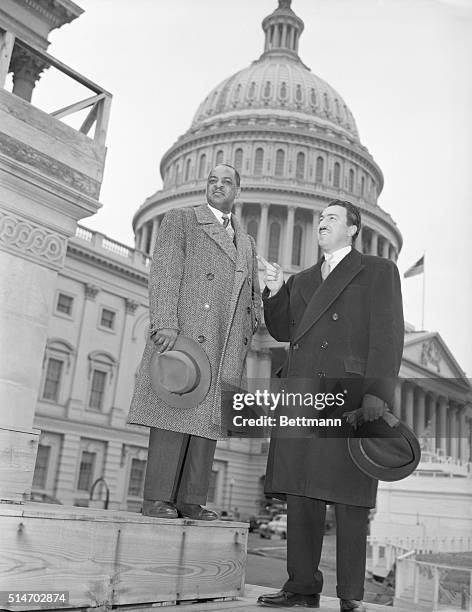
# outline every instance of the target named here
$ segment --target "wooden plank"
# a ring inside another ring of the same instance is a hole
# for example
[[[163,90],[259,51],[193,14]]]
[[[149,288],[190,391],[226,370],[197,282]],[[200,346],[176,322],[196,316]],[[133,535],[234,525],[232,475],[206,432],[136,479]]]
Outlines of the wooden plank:
[[[9,67],[12,53],[15,41],[15,37],[13,33],[8,31],[6,31],[0,34],[0,88],[4,87],[7,75],[9,71]]]
[[[103,172],[105,153],[105,148],[97,144],[91,139],[77,130],[63,123],[6,91],[0,89],[0,123],[2,132],[47,155],[57,158],[64,164],[96,180],[101,180]]]
[[[107,132],[110,115],[111,107],[111,97],[107,97],[99,103],[96,128],[95,130],[94,139],[97,144],[105,146]]]
[[[23,502],[27,500],[31,492],[32,483],[37,450],[39,439],[40,430],[34,430],[30,432],[22,431],[17,431],[0,428],[0,501]]]
[[[105,97],[105,94],[99,94],[80,101],[52,112],[49,115],[58,119],[69,115],[93,105],[97,102]]]
[[[247,550],[247,525],[239,523],[154,519],[124,512],[109,512],[102,510],[56,506],[54,512],[48,504],[43,512],[40,504],[26,504],[16,515],[9,514],[0,506],[0,591],[10,590],[59,590],[70,591],[70,607],[89,607],[137,604],[218,597],[233,597],[241,594],[244,587],[244,574]],[[15,605],[15,610],[35,608]]]

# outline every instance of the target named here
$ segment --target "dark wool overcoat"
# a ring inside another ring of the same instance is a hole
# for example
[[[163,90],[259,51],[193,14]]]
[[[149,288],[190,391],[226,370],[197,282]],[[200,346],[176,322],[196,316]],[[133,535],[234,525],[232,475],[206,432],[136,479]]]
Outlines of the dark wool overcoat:
[[[232,221],[235,233],[236,248],[228,233],[206,204],[198,206],[171,210],[165,215],[158,232],[149,279],[150,313],[150,334],[159,329],[172,328],[200,343],[208,356],[211,366],[211,383],[209,392],[200,404],[190,409],[180,409],[169,406],[153,392],[149,375],[149,363],[156,346],[150,337],[147,341],[139,372],[127,422],[215,439],[224,438],[224,431],[221,425],[221,385],[225,382],[237,385],[241,379],[252,336],[258,326],[261,301],[254,241],[241,227],[233,214]]]
[[[392,406],[395,382],[399,369],[403,350],[404,328],[400,280],[396,265],[390,260],[361,254],[352,249],[323,282],[321,276],[321,261],[308,269],[290,277],[278,293],[271,297],[266,289],[263,294],[265,321],[270,334],[279,341],[290,341],[288,356],[282,372],[282,386],[286,391],[343,393],[344,405],[318,413],[312,409],[305,409],[302,414],[320,418],[324,416],[341,417],[343,412],[357,409],[366,393],[376,395]],[[337,430],[294,428],[295,433],[287,433],[280,428],[272,433],[265,485],[266,493],[283,499],[286,494],[311,497],[328,501],[374,508],[378,481],[362,473],[351,460],[347,448],[346,435],[350,427],[343,418],[343,427]],[[291,408],[283,408],[289,414]]]

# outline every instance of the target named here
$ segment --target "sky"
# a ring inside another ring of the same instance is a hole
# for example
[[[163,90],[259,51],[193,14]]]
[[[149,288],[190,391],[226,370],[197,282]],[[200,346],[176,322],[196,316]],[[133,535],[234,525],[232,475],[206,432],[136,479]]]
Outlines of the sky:
[[[422,292],[425,285],[424,329],[439,332],[464,371],[472,374],[472,278],[470,266],[472,211],[472,0],[294,0],[291,7],[306,23],[299,47],[300,57],[313,72],[331,84],[343,97],[356,119],[360,137],[384,173],[385,185],[377,203],[390,213],[402,232],[404,243],[398,262],[401,274],[425,253],[425,274],[402,281],[405,319],[422,330]],[[76,0],[86,12],[75,21],[50,34],[50,53],[114,94],[107,143],[107,160],[100,200],[104,207],[94,216],[80,222],[126,244],[134,245],[131,220],[140,203],[163,186],[158,167],[163,154],[189,127],[197,107],[213,87],[260,56],[263,49],[262,19],[276,8],[277,0],[133,0]],[[69,80],[50,70],[44,74],[34,94],[33,103],[49,112],[90,95],[71,86]]]

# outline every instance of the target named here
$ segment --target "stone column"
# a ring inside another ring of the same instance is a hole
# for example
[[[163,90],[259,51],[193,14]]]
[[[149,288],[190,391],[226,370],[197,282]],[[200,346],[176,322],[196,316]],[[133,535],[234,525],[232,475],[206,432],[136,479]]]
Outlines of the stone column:
[[[439,447],[441,450],[444,457],[448,456],[447,455],[447,414],[449,405],[448,400],[444,397],[440,397],[439,402],[438,412],[439,416],[438,430],[439,436]]]
[[[409,383],[405,383],[403,386],[404,391],[405,411],[405,421],[408,426],[413,429],[414,427],[414,387]]]
[[[27,50],[16,45],[13,50],[10,66],[10,71],[13,72],[13,88],[12,93],[29,102],[31,102],[34,87],[44,69],[48,67],[47,63]]]
[[[287,34],[287,24],[283,24],[282,39],[282,46],[284,47],[288,47]]]
[[[260,203],[261,208],[260,221],[258,229],[257,241],[258,249],[259,253],[265,258],[267,254],[267,241],[268,219],[268,214],[269,204],[265,203]]]
[[[74,494],[77,480],[79,456],[80,440],[80,435],[73,433],[67,433],[63,435],[62,446],[62,450],[60,456],[60,461],[58,466],[56,492],[56,496],[64,504],[73,506],[74,500]]]
[[[469,455],[469,424],[467,420],[466,413],[466,406],[461,405],[459,409],[459,433],[458,431],[459,438],[459,458],[463,461],[468,461]]]
[[[295,42],[294,44],[295,38],[295,28],[292,27],[290,30],[290,49],[293,50],[294,50]]]
[[[434,452],[436,448],[436,421],[437,417],[436,412],[436,399],[431,393],[427,397],[427,401],[426,405],[427,409],[427,418],[426,416],[428,434],[429,448]]]
[[[148,241],[149,233],[149,223],[147,222],[143,224],[142,228],[141,249],[139,249],[147,254],[148,254],[146,247]]]
[[[150,247],[150,256],[152,257],[154,250],[158,231],[160,223],[158,218],[156,217],[155,217],[152,222],[151,244]]]
[[[362,226],[357,237],[355,241],[354,247],[360,252],[362,253],[363,252],[362,241],[362,237],[363,229]]]
[[[237,219],[241,224],[242,221],[242,206],[243,206],[242,202],[238,201],[234,203],[234,213]]]
[[[318,258],[319,243],[318,242],[318,224],[319,212],[313,209],[312,213],[311,232],[309,237],[310,239],[309,245],[313,245],[311,249],[305,249],[306,257],[306,267],[310,266],[317,262]]]
[[[285,231],[285,245],[283,259],[281,264],[285,267],[290,267],[292,262],[293,236],[294,226],[295,206],[287,206],[287,221]]]
[[[389,248],[390,246],[388,240],[385,238],[384,237],[382,248],[382,257],[388,259],[389,255]]]
[[[402,388],[403,384],[401,380],[396,381],[395,389],[393,411],[393,413],[399,418],[401,418],[402,396]]]
[[[450,437],[450,456],[456,459],[460,458],[459,457],[458,432],[458,408],[456,402],[451,402],[449,407]]]
[[[414,422],[415,426],[414,428],[417,435],[419,438],[423,435],[425,428],[425,394],[424,390],[420,387],[416,387],[415,391],[415,395]]]
[[[377,255],[378,247],[378,235],[376,231],[372,230],[371,236],[370,253],[372,255]]]

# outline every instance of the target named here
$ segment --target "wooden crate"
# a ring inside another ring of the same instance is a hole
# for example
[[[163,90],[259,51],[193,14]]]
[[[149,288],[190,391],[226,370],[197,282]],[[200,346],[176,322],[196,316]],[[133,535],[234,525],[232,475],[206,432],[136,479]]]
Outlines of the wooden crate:
[[[132,513],[50,505],[35,503],[28,503],[24,505],[0,504],[0,591],[69,591],[71,608],[154,603],[239,596],[243,593],[247,550],[247,524],[220,521],[208,522],[187,520],[153,519]],[[0,601],[0,607],[13,610],[39,610],[39,606],[9,606]]]
[[[30,495],[40,431],[36,428],[31,431],[13,430],[0,428],[0,502],[4,500],[21,503],[28,499]]]

